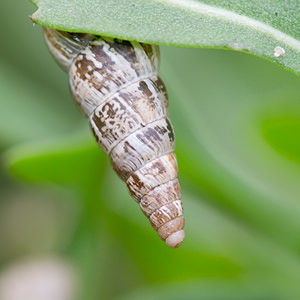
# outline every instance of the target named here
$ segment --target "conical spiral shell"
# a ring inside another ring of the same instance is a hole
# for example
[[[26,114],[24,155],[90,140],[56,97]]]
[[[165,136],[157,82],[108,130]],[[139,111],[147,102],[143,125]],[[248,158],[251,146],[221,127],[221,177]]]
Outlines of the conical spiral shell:
[[[109,155],[113,168],[121,179],[126,183],[130,194],[140,205],[143,212],[150,221],[152,226],[169,247],[175,248],[181,245],[184,238],[184,221],[180,185],[177,179],[178,171],[176,158],[174,152],[175,145],[173,128],[168,116],[168,100],[165,87],[158,75],[159,53],[158,47],[134,42],[123,41],[86,34],[73,34],[44,28],[44,35],[50,50],[55,58],[64,70],[68,71],[71,90],[75,101],[89,120],[94,135],[101,149]]]

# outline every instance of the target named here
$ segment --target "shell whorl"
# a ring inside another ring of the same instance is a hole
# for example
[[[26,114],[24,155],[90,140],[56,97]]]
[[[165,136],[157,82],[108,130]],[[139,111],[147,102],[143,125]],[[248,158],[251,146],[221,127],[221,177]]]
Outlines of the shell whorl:
[[[63,69],[68,71],[71,90],[75,101],[88,119],[94,135],[101,149],[110,156],[112,165],[117,174],[126,184],[130,194],[140,205],[143,212],[149,219],[152,226],[169,247],[175,248],[181,245],[184,238],[184,221],[180,185],[177,179],[178,171],[176,158],[174,152],[175,145],[173,128],[168,116],[168,100],[165,87],[158,75],[159,53],[158,47],[142,43],[123,41],[86,34],[75,34],[44,28],[44,35],[49,48],[55,58]]]

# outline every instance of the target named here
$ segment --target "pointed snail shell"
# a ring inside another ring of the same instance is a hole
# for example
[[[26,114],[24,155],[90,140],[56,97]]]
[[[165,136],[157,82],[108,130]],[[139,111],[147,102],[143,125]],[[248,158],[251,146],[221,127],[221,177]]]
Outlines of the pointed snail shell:
[[[79,34],[63,32],[48,28],[44,28],[45,39],[52,54],[63,69],[68,72],[71,90],[75,101],[88,119],[95,137],[101,149],[109,155],[113,167],[117,174],[127,185],[130,195],[137,201],[153,227],[169,247],[175,248],[181,245],[184,238],[184,220],[181,199],[181,191],[177,176],[178,171],[176,158],[174,152],[174,137],[173,128],[168,116],[168,100],[166,90],[162,81],[158,76],[159,52],[158,46],[106,38],[88,34]]]

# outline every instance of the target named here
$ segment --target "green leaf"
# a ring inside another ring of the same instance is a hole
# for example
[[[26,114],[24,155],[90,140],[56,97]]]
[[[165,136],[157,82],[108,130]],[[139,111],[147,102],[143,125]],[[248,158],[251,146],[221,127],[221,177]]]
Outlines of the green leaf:
[[[271,0],[263,1],[254,0],[248,1],[228,1],[216,0],[212,1],[180,0],[120,0],[116,1],[108,0],[89,0],[85,1],[77,0],[70,1],[66,0],[35,0],[39,8],[32,16],[32,20],[40,25],[73,32],[84,32],[150,43],[169,45],[174,46],[216,48],[227,48],[251,53],[270,60],[295,73],[300,74],[300,35],[299,28],[300,10],[298,1],[275,1]],[[274,50],[278,45],[286,51],[284,56],[274,57]]]
[[[274,149],[281,153],[286,157],[296,162],[300,163],[300,117],[294,118],[287,116],[281,118],[266,120],[263,126],[263,132],[266,139]]]
[[[60,139],[28,144],[29,145],[20,145],[10,149],[4,154],[4,159],[8,167],[14,175],[24,180],[32,182],[42,182],[53,183],[74,188],[81,188],[85,191],[94,190],[98,190],[100,179],[100,174],[102,174],[105,168],[105,157],[91,138],[83,138],[79,136],[66,139]]]

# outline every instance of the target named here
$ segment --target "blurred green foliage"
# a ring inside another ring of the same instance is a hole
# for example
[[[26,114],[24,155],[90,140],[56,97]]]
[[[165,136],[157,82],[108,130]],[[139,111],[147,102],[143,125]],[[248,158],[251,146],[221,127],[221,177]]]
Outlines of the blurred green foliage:
[[[299,148],[300,110],[300,91],[299,78],[267,62],[252,56],[228,51],[161,47],[161,75],[167,86],[170,98],[170,115],[176,131],[176,147],[183,190],[187,238],[179,249],[168,249],[160,240],[109,165],[108,160],[97,147],[85,121],[73,103],[69,93],[67,76],[56,65],[47,50],[39,26],[33,26],[28,17],[35,8],[29,2],[3,2],[0,15],[3,26],[0,54],[0,147],[1,151],[0,194],[0,266],[8,265],[19,257],[41,253],[55,253],[72,261],[81,279],[82,290],[79,299],[185,299],[222,300],[299,299],[300,263],[300,152]],[[13,178],[11,174],[25,182]]]

